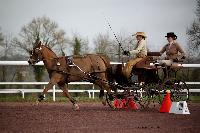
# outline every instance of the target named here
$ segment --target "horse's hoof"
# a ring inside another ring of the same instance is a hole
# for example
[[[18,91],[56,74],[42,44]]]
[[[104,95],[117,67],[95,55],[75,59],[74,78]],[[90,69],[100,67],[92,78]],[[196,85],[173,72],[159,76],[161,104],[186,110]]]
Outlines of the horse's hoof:
[[[110,105],[113,110],[116,110],[117,109],[113,101],[112,103],[111,101]]]
[[[40,102],[41,101],[36,100],[35,105],[38,106]]]
[[[77,104],[73,104],[73,110],[77,111],[80,110],[79,105]]]
[[[106,106],[106,100],[102,100],[103,107],[104,106]]]

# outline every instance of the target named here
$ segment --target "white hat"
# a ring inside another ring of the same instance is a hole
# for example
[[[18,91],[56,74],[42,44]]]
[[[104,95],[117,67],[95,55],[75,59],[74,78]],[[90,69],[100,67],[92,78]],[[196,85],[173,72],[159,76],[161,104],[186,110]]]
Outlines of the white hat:
[[[135,36],[140,36],[138,35],[145,37],[146,38],[147,37],[145,33],[143,32],[138,32],[132,35]]]

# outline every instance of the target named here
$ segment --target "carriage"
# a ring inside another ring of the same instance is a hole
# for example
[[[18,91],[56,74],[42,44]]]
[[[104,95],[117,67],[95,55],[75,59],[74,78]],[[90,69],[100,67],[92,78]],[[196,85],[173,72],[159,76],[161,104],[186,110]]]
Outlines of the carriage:
[[[123,101],[124,107],[127,107],[128,105],[129,100],[132,99],[144,109],[149,107],[150,104],[156,105],[157,104],[161,104],[163,98],[167,89],[171,91],[171,100],[174,101],[189,100],[189,90],[184,80],[177,77],[177,73],[182,70],[182,67],[180,63],[182,62],[182,61],[170,64],[160,64],[158,58],[161,54],[158,52],[148,52],[147,57],[144,58],[134,66],[132,70],[130,79],[128,79],[124,78],[122,72],[124,64],[121,64],[113,65],[112,68],[113,77],[115,82],[115,85],[111,94],[106,94],[106,100],[108,104],[111,108],[116,108],[114,104],[113,106],[115,100],[118,100]],[[166,74],[162,74],[164,69],[166,70]],[[165,60],[170,62],[172,62],[169,60]]]
[[[127,101],[124,103],[126,107],[127,102],[131,99],[135,101],[140,104],[142,108],[147,108],[150,103],[161,103],[161,102],[166,90],[170,89],[172,101],[181,100],[185,100],[189,99],[189,90],[186,84],[183,80],[176,78],[176,72],[182,67],[177,67],[175,71],[175,77],[169,77],[163,80],[159,75],[159,70],[163,68],[168,68],[168,66],[161,66],[156,63],[156,56],[159,56],[160,53],[156,52],[152,52],[148,53],[148,56],[144,58],[133,67],[131,79],[124,78],[122,72],[123,68],[123,64],[111,65],[109,59],[102,55],[90,54],[82,56],[77,56],[59,57],[50,49],[39,41],[35,45],[32,51],[30,51],[30,57],[28,61],[30,65],[35,65],[38,61],[43,61],[49,75],[50,80],[47,86],[43,91],[38,100],[39,102],[43,100],[46,92],[50,89],[56,84],[62,89],[65,96],[69,98],[73,105],[75,109],[79,109],[77,102],[69,93],[65,84],[68,84],[69,82],[85,80],[94,83],[100,87],[100,99],[103,99],[103,90],[107,90],[106,99],[107,103],[111,108],[115,108],[112,101],[119,100]],[[169,70],[174,70],[171,65]]]

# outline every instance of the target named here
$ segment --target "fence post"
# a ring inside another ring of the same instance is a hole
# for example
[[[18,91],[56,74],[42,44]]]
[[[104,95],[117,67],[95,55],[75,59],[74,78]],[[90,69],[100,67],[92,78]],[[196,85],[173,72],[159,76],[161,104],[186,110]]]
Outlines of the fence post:
[[[53,87],[53,101],[55,101],[55,90],[56,92],[55,88],[55,84]]]
[[[141,87],[140,92],[140,93],[141,98],[143,94],[141,93],[143,93],[143,89]]]
[[[24,92],[25,91],[21,90],[23,100],[25,98],[24,93]]]
[[[91,97],[91,91],[88,90],[88,93],[90,99]]]
[[[92,89],[93,87],[93,92],[92,97],[94,100],[94,83],[93,85]]]

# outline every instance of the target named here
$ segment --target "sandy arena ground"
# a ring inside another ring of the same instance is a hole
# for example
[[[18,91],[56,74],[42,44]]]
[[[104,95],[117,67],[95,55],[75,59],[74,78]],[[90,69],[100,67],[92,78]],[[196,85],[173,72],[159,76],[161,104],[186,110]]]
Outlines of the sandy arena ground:
[[[191,115],[179,115],[164,113],[159,113],[157,108],[146,110],[129,111],[125,110],[113,110],[107,106],[104,106],[100,103],[79,103],[80,107],[80,111],[73,111],[70,103],[42,103],[37,106],[33,103],[10,103],[2,102],[0,105],[0,133],[29,133],[33,132],[42,133],[82,133],[102,133],[106,132],[111,133],[131,133],[135,132],[144,133],[148,132],[175,133],[200,133],[200,103],[192,103],[188,104]]]

